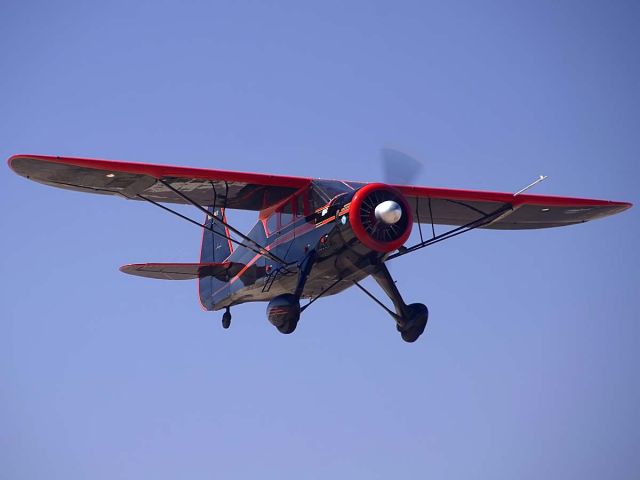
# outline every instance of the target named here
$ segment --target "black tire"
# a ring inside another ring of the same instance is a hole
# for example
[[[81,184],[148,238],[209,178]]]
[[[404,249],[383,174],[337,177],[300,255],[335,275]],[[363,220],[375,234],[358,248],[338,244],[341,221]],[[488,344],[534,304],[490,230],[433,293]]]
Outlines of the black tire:
[[[287,334],[293,333],[297,326],[301,312],[299,298],[292,294],[287,293],[275,297],[270,300],[267,309],[267,315],[269,322],[277,328],[280,333]]]
[[[425,329],[428,321],[428,310],[426,306],[419,303],[408,305],[411,312],[411,316],[407,326],[400,329],[401,336],[404,341],[410,343],[414,342],[421,336]]]
[[[226,312],[223,314],[222,321],[222,325],[224,329],[228,329],[230,327],[231,321],[231,316],[230,312]]]
[[[291,320],[285,323],[284,325],[276,327],[280,333],[285,334],[290,334],[294,332],[297,327],[298,321],[298,319],[294,320]]]

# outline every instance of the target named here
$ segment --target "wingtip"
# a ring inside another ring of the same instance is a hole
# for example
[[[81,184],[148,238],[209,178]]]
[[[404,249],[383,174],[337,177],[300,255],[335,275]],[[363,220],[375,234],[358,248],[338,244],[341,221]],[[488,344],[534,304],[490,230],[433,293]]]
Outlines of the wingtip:
[[[633,203],[629,202],[611,202],[614,206],[619,207],[621,212],[629,209],[633,207]]]
[[[13,168],[13,163],[16,159],[26,156],[22,154],[17,154],[10,156],[7,160],[7,164],[9,168],[13,171],[17,173],[14,167]]]
[[[126,264],[124,265],[123,265],[118,268],[120,272],[128,274],[130,274],[132,270],[133,270],[141,266],[144,266],[144,264]]]
[[[21,159],[43,159],[43,155],[27,154],[14,154],[7,159],[7,164],[9,168],[17,174],[23,176],[16,168],[14,164],[15,161]]]

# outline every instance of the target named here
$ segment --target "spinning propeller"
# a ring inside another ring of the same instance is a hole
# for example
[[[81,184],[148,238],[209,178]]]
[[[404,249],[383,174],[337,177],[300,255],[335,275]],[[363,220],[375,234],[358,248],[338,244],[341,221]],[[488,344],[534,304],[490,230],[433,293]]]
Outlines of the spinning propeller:
[[[351,206],[352,211],[351,220],[354,231],[361,242],[370,248],[379,252],[390,252],[402,246],[410,234],[412,225],[412,213],[405,197],[392,186],[412,184],[422,169],[422,163],[410,156],[395,149],[384,148],[380,151],[384,177],[384,184],[370,184],[360,189],[354,197]]]
[[[395,149],[387,148],[382,148],[380,153],[383,170],[384,183],[392,185],[412,185],[420,173],[423,167],[423,163],[407,154]]]

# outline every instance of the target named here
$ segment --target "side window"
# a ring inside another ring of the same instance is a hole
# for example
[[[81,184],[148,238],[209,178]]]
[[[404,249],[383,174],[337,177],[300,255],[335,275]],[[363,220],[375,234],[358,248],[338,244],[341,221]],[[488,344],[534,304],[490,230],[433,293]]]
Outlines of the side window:
[[[277,211],[273,212],[264,222],[267,235],[270,236],[276,233],[291,224],[297,218],[303,217],[309,213],[309,208],[307,195],[306,192],[291,199],[286,203],[280,206]]]
[[[280,229],[288,225],[292,222],[294,218],[293,211],[293,206],[294,204],[292,200],[283,205],[280,215]]]
[[[305,194],[303,193],[296,197],[296,215],[297,217],[301,217],[305,216],[306,211],[304,203],[305,203]]]

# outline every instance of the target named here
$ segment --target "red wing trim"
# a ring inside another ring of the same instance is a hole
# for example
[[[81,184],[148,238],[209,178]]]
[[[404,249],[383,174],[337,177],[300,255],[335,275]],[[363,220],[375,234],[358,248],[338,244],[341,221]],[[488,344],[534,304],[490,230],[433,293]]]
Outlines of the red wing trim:
[[[455,189],[432,187],[404,186],[392,185],[403,194],[407,196],[426,198],[477,201],[485,201],[503,203],[509,203],[515,206],[526,204],[550,206],[564,206],[568,207],[575,206],[616,206],[626,208],[632,207],[632,203],[624,202],[603,200],[546,195],[528,194],[521,194],[516,196],[512,193]]]
[[[47,162],[102,170],[147,175],[155,178],[170,177],[179,177],[210,180],[225,180],[231,182],[240,182],[244,183],[295,188],[301,188],[311,183],[311,178],[230,171],[152,164],[84,158],[51,156],[23,154],[11,156],[8,160],[9,167],[18,173],[12,165],[15,160],[23,158],[41,160]]]

